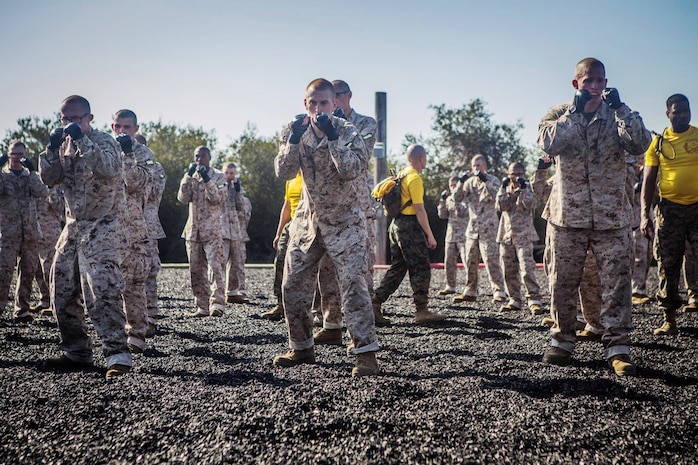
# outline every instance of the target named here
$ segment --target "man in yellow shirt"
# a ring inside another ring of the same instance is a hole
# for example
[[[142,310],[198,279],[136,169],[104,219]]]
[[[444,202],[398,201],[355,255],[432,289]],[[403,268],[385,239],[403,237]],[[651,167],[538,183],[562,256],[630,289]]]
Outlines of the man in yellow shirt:
[[[402,177],[401,186],[401,205],[408,204],[397,218],[393,219],[389,227],[389,235],[391,258],[391,264],[375,293],[373,298],[374,314],[381,314],[381,304],[398,289],[406,273],[409,272],[410,281],[413,291],[413,297],[416,308],[415,323],[420,324],[443,320],[447,315],[431,312],[427,309],[431,273],[428,250],[436,248],[436,241],[431,230],[423,201],[424,190],[422,178],[418,175],[426,167],[427,159],[425,148],[419,145],[411,145],[407,150],[407,159],[410,166],[402,170],[398,175]]]
[[[646,153],[641,199],[641,229],[643,234],[650,239],[654,237],[654,247],[658,262],[659,288],[657,294],[658,305],[664,315],[664,324],[653,331],[655,335],[673,335],[678,333],[676,322],[676,310],[684,304],[678,290],[682,263],[687,243],[695,251],[698,246],[698,128],[690,124],[690,106],[687,97],[681,94],[676,94],[669,97],[666,104],[667,109],[666,114],[671,124],[661,135],[655,136]],[[659,189],[659,201],[655,209],[656,230],[653,226],[650,211],[658,180]]]
[[[261,314],[261,318],[277,321],[284,318],[284,310],[282,296],[282,288],[283,272],[288,241],[289,233],[289,224],[294,215],[300,201],[302,190],[302,175],[300,171],[294,179],[286,181],[285,190],[284,203],[281,210],[276,235],[273,242],[273,246],[277,251],[274,263],[275,275],[273,288],[275,296],[277,297],[277,305],[270,310]]]

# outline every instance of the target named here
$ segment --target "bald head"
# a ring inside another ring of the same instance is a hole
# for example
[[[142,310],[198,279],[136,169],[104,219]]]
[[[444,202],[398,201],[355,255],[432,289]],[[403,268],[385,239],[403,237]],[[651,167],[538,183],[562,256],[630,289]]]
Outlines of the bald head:
[[[420,145],[416,144],[412,144],[407,148],[406,153],[407,159],[409,164],[414,168],[420,171],[426,166],[426,151],[424,147]]]

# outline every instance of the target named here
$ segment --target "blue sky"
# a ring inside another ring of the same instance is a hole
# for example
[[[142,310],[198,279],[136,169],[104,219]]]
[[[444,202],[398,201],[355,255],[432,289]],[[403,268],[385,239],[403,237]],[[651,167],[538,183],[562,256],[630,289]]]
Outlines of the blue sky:
[[[98,0],[32,0],[13,2],[3,0],[0,5],[4,39],[0,54],[3,71],[0,75],[0,131],[15,127],[16,118],[30,115],[47,116],[58,110],[62,99],[77,92],[90,100],[97,125],[107,124],[116,109],[132,108],[142,121],[188,124],[216,131],[221,147],[240,135],[249,121],[257,126],[259,135],[271,136],[302,109],[305,84],[317,77],[347,80],[353,91],[352,106],[360,113],[374,115],[375,91],[388,93],[387,135],[389,151],[396,154],[406,133],[429,135],[433,113],[429,104],[459,107],[477,97],[484,100],[496,123],[523,122],[522,142],[534,146],[538,123],[549,107],[571,100],[574,64],[582,58],[594,55],[606,64],[608,85],[618,87],[622,100],[641,114],[648,128],[659,131],[667,125],[664,102],[670,94],[679,92],[698,100],[698,2],[692,1],[504,1],[356,1],[346,2],[202,0],[152,0],[109,2]]]

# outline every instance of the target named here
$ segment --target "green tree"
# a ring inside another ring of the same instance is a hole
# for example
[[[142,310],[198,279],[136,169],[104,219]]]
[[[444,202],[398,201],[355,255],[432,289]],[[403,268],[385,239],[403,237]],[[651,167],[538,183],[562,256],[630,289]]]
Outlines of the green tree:
[[[194,152],[196,147],[202,145],[212,148],[218,143],[214,130],[209,131],[191,126],[181,127],[174,124],[167,124],[159,122],[140,123],[140,132],[147,140],[148,146],[153,152],[156,158],[163,166],[167,176],[166,185],[159,211],[159,215],[167,237],[160,241],[160,257],[163,262],[187,262],[187,257],[184,242],[180,237],[188,216],[188,205],[181,204],[177,199],[179,184],[189,164],[194,161]],[[216,159],[216,155],[212,149],[212,160]]]
[[[17,124],[18,128],[7,130],[4,138],[0,146],[0,152],[6,153],[11,142],[18,140],[24,143],[27,148],[28,155],[36,162],[38,162],[38,156],[49,144],[49,134],[55,127],[62,126],[59,122],[61,114],[57,113],[52,117],[44,118],[40,118],[33,115],[17,119]]]
[[[273,261],[275,254],[272,244],[276,231],[280,211],[283,203],[285,182],[276,176],[274,168],[274,159],[278,152],[278,136],[266,137],[258,137],[256,127],[249,122],[242,135],[231,143],[225,151],[229,154],[226,161],[236,163],[243,188],[252,205],[252,213],[248,229],[250,240],[247,245],[249,262],[269,262]]]

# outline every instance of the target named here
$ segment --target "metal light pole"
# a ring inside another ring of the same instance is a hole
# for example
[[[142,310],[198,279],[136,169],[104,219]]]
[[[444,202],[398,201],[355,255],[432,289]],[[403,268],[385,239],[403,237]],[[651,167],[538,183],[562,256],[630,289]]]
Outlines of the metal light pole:
[[[373,153],[374,157],[374,179],[376,184],[383,180],[387,175],[387,155],[386,132],[387,100],[387,94],[384,92],[375,92],[375,109],[377,125],[377,135]],[[382,265],[386,264],[387,253],[386,252],[386,235],[387,229],[386,222],[386,218],[380,209],[379,217],[376,220],[376,241],[374,249],[375,255],[375,263]]]

